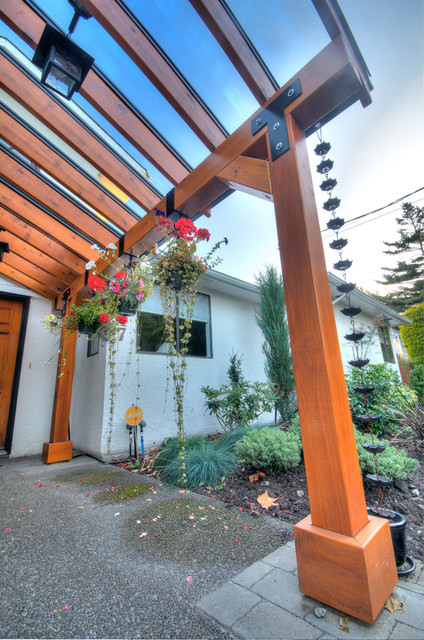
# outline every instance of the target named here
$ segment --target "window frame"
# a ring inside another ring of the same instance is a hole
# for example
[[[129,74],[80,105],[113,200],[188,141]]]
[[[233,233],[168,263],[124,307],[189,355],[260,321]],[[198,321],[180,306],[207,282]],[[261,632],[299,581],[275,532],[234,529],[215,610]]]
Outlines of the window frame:
[[[204,324],[209,325],[209,331],[206,327],[206,352],[208,352],[208,345],[210,354],[202,355],[188,354],[184,357],[194,358],[213,359],[212,321],[212,314],[211,295],[209,294],[197,291],[195,296],[203,296],[207,298],[208,312],[209,321]],[[136,353],[141,354],[165,356],[169,356],[168,351],[154,351],[144,350],[140,349],[141,331],[140,313],[146,313],[158,316],[163,317],[163,313],[152,312],[143,308],[143,305],[137,313],[137,317],[136,321],[137,325],[136,338]],[[180,321],[183,319],[180,315]]]

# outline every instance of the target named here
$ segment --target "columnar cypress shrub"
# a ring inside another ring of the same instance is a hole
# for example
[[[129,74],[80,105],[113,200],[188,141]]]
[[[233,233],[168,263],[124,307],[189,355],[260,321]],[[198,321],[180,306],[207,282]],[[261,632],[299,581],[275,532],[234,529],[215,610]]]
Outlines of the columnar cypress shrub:
[[[412,324],[400,327],[401,337],[405,344],[409,358],[415,363],[424,365],[424,302],[410,307],[404,314],[407,318],[411,320]]]

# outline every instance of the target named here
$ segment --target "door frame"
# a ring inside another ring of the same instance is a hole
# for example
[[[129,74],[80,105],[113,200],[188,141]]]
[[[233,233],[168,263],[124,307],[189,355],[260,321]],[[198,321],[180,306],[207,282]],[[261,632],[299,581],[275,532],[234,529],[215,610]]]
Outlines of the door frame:
[[[23,358],[23,354],[30,306],[30,296],[26,296],[0,291],[0,299],[10,300],[23,303],[21,322],[15,366],[8,421],[5,444],[5,449],[8,454],[11,450],[15,418],[21,370]]]

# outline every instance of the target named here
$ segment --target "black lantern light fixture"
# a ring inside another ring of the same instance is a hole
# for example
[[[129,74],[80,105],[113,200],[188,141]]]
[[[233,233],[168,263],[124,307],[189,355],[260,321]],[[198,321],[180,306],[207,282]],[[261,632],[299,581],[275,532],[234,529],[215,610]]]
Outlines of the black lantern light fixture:
[[[94,61],[93,57],[88,54],[68,38],[73,32],[80,17],[87,19],[91,16],[88,11],[82,7],[78,0],[67,0],[73,6],[75,11],[66,36],[53,27],[47,24],[40,39],[33,57],[33,63],[42,70],[41,83],[70,100],[74,92],[78,91]]]

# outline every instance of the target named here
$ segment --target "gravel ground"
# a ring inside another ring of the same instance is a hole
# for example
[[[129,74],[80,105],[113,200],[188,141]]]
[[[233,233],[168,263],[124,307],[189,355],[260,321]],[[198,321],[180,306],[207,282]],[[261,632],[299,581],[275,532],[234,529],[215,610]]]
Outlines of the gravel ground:
[[[207,497],[192,494],[188,497],[164,486],[157,480],[100,463],[88,457],[79,457],[67,463],[45,466],[36,458],[3,460],[0,467],[0,548],[2,555],[0,614],[0,638],[229,638],[233,637],[194,607],[196,602],[251,564],[280,546],[290,534],[280,521],[264,518],[258,519]],[[144,493],[131,498],[131,487],[122,495],[123,484],[148,485]]]

